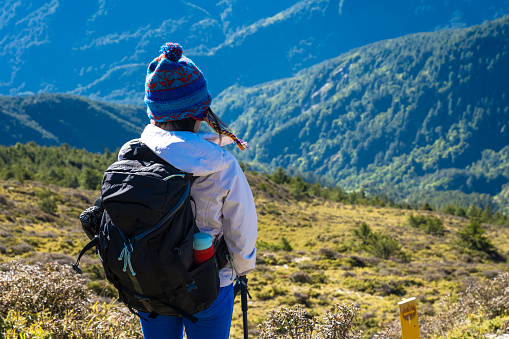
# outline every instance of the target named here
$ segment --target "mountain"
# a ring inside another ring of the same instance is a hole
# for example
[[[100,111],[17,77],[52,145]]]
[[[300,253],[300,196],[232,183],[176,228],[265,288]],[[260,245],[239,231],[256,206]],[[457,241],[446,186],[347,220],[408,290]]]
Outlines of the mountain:
[[[140,107],[99,102],[86,98],[73,95],[59,94],[41,94],[23,97],[6,97],[0,96],[0,128],[2,145],[11,145],[33,141],[40,145],[58,145],[66,143],[74,147],[87,149],[88,151],[101,152],[107,147],[111,150],[121,147],[126,141],[139,136],[148,119],[144,109]]]
[[[148,63],[158,55],[159,47],[168,40],[183,44],[185,54],[193,59],[206,74],[213,97],[231,85],[249,86],[293,75],[297,71],[366,44],[411,33],[469,26],[509,14],[509,0],[404,0],[385,2],[374,0],[277,0],[242,1],[238,0],[141,1],[127,0],[73,2],[57,0],[42,2],[10,0],[0,2],[0,95],[14,95],[63,92],[118,103],[141,104],[143,97],[143,83]]]
[[[213,103],[213,107],[240,137],[248,141],[251,148],[245,152],[233,151],[240,160],[256,169],[271,171],[280,166],[311,181],[318,181],[330,186],[338,185],[347,191],[363,189],[368,193],[385,194],[397,202],[405,201],[414,206],[426,201],[439,209],[450,203],[467,207],[472,203],[484,207],[491,205],[494,209],[509,213],[509,105],[507,95],[509,67],[508,35],[509,15],[500,19],[468,28],[416,34],[367,45],[301,71],[294,76],[251,87],[233,86],[222,92]],[[142,107],[104,103],[77,96],[57,94],[42,94],[25,97],[0,97],[0,116],[2,120],[2,145],[31,141],[44,145],[68,144],[95,152],[117,148],[130,138],[137,137],[146,123],[146,113]]]
[[[382,191],[397,200],[428,197],[444,204],[448,200],[437,197],[436,192],[458,192],[457,198],[472,194],[482,201],[509,210],[509,98],[505,90],[509,87],[509,16],[469,28],[410,35],[364,46],[302,71],[295,76],[251,87],[234,86],[222,92],[213,106],[239,135],[251,145],[251,151],[235,153],[239,159],[265,170],[282,166],[313,180],[318,180],[350,190],[364,188],[378,192]]]

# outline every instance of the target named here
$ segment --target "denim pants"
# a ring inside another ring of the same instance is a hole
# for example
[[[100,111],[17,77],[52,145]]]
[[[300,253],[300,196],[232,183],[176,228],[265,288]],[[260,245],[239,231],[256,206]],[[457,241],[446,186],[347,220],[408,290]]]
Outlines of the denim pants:
[[[144,339],[183,339],[183,328],[185,327],[186,334],[188,339],[200,339],[204,338],[217,339],[225,339],[229,338],[230,329],[233,310],[234,298],[234,294],[233,283],[228,286],[221,287],[218,296],[211,306],[205,310],[193,315],[198,318],[198,322],[194,323],[183,317],[158,315],[155,319],[148,318],[148,313],[138,312],[145,320],[140,318]]]

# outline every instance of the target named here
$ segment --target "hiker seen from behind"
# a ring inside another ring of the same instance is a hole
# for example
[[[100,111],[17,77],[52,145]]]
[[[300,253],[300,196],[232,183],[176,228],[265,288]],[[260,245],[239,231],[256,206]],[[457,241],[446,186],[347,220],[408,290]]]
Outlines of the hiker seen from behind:
[[[247,144],[235,136],[210,108],[212,100],[204,75],[194,63],[183,55],[182,47],[175,43],[167,43],[161,47],[159,56],[149,64],[145,81],[145,101],[150,121],[139,138],[126,143],[119,152],[119,159],[104,172],[101,200],[94,207],[96,214],[102,213],[102,218],[96,227],[87,227],[90,222],[80,215],[87,235],[92,239],[88,248],[96,246],[108,280],[119,290],[119,298],[133,312],[139,315],[144,338],[183,338],[184,327],[188,339],[207,338],[229,338],[234,299],[233,280],[243,279],[254,269],[256,256],[257,218],[253,196],[243,171],[233,155],[220,147],[232,142],[243,151]],[[198,133],[203,121],[212,128],[215,133]],[[74,269],[79,271],[79,257]]]

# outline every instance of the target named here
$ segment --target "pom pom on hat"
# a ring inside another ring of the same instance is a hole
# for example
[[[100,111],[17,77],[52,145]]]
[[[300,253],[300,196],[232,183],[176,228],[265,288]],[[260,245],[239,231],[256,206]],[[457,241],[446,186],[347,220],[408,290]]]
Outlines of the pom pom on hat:
[[[182,57],[183,50],[180,44],[168,42],[161,46],[160,53],[165,55],[169,60],[176,62]]]

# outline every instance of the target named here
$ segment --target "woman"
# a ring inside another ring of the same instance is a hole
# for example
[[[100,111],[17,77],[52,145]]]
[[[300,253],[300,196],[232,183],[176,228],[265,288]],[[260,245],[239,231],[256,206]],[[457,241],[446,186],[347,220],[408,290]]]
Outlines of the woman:
[[[161,54],[148,66],[145,88],[145,101],[150,122],[141,135],[140,141],[147,145],[157,155],[175,167],[197,177],[191,189],[191,195],[196,203],[195,207],[196,223],[201,232],[209,233],[215,240],[224,236],[234,267],[228,266],[219,271],[220,281],[219,295],[211,306],[205,310],[194,315],[200,320],[194,324],[183,317],[158,316],[154,320],[142,315],[141,324],[144,338],[183,338],[183,326],[188,338],[229,338],[234,298],[232,280],[237,276],[246,275],[254,269],[256,254],[257,220],[254,202],[249,185],[241,168],[232,154],[224,150],[217,144],[204,139],[211,136],[197,134],[202,121],[207,122],[217,134],[215,140],[220,144],[226,141],[223,136],[229,137],[243,151],[247,145],[235,136],[210,109],[211,97],[207,89],[207,83],[202,73],[191,60],[182,55],[182,47],[174,43],[167,43],[161,47]],[[124,146],[118,155],[121,160],[126,148]]]

